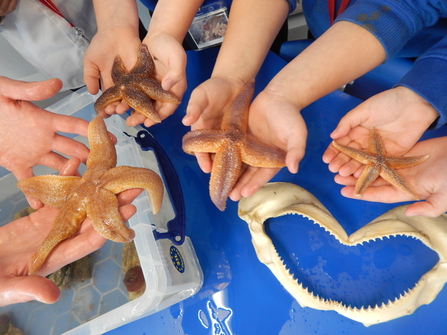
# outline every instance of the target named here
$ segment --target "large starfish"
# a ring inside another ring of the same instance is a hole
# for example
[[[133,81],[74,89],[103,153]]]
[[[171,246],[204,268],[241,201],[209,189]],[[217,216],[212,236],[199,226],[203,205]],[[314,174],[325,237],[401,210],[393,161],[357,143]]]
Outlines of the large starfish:
[[[146,45],[141,44],[138,51],[137,57],[137,61],[133,68],[128,72],[125,67],[120,56],[116,56],[112,69],[112,79],[115,85],[107,89],[97,100],[94,105],[95,111],[98,113],[110,104],[124,99],[131,108],[157,123],[161,122],[160,117],[155,109],[153,102],[154,100],[176,104],[180,104],[180,99],[171,92],[164,90],[160,84],[155,78],[155,65]]]
[[[163,185],[160,177],[154,172],[148,169],[135,167],[123,166],[116,167],[116,152],[103,120],[99,115],[89,123],[88,136],[90,147],[90,153],[86,164],[87,168],[83,176],[66,176],[46,175],[33,177],[20,181],[17,185],[26,195],[38,198],[46,205],[61,209],[56,218],[51,231],[31,259],[29,270],[30,274],[35,273],[41,266],[53,248],[59,243],[75,234],[86,217],[90,218],[94,229],[103,237],[118,242],[129,242],[136,235],[132,229],[127,228],[118,210],[118,201],[115,195],[132,188],[143,188],[148,192],[153,213],[157,213],[160,208],[163,196]]]
[[[419,200],[418,196],[412,187],[406,182],[402,176],[394,170],[411,167],[420,164],[428,159],[429,155],[422,156],[408,157],[387,156],[383,141],[377,130],[371,126],[370,133],[368,152],[364,152],[353,148],[341,145],[334,141],[332,143],[338,150],[363,164],[366,164],[366,166],[356,183],[354,194],[359,196],[380,176],[387,181],[410,196],[413,200]]]
[[[226,208],[226,201],[238,178],[242,167],[242,163],[258,167],[279,168],[285,166],[285,153],[278,148],[266,145],[247,133],[248,121],[248,113],[250,102],[254,92],[254,80],[245,85],[237,97],[229,104],[225,108],[222,123],[219,130],[209,130],[205,129],[188,132],[183,138],[183,150],[189,154],[194,154],[194,152],[202,152],[215,153],[211,175],[210,184],[210,193],[211,199],[218,209],[222,211]]]

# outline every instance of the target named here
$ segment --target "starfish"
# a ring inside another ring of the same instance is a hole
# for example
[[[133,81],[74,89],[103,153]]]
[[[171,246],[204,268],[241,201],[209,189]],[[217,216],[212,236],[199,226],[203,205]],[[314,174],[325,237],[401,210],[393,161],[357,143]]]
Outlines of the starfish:
[[[356,183],[354,194],[359,196],[380,176],[393,185],[404,192],[414,200],[419,200],[418,196],[412,187],[406,182],[402,176],[394,170],[411,167],[420,164],[428,159],[429,155],[422,156],[408,157],[387,156],[383,141],[377,130],[373,127],[370,128],[369,149],[369,153],[365,152],[349,147],[341,145],[334,141],[332,143],[338,150],[363,164],[366,164],[366,166]]]
[[[155,65],[146,45],[141,44],[138,51],[137,57],[137,61],[133,68],[128,72],[125,67],[120,56],[116,56],[112,69],[112,79],[115,85],[107,89],[97,100],[94,105],[95,111],[98,113],[110,104],[124,99],[131,108],[157,123],[161,122],[160,117],[156,111],[153,102],[154,100],[176,104],[180,104],[180,99],[171,92],[164,90],[158,81],[154,78],[155,74]]]
[[[211,199],[218,209],[224,211],[226,206],[226,201],[238,178],[242,167],[242,163],[257,167],[280,168],[285,166],[285,153],[281,150],[275,147],[266,145],[247,133],[248,123],[248,113],[250,104],[254,91],[254,79],[243,87],[241,91],[235,99],[225,107],[223,119],[219,130],[210,130],[206,129],[191,131],[186,134],[183,138],[183,150],[189,154],[194,154],[194,152],[202,152],[215,153],[210,181],[210,193]]]
[[[160,209],[163,196],[163,185],[160,177],[154,172],[148,169],[135,167],[123,166],[116,167],[116,151],[107,131],[105,124],[100,115],[90,122],[88,129],[88,136],[90,147],[90,152],[86,164],[87,168],[83,176],[64,176],[48,175],[38,176],[22,180],[17,185],[27,196],[36,197],[46,205],[60,209],[50,232],[31,259],[29,270],[29,274],[35,273],[41,266],[54,247],[62,241],[74,235],[86,217],[90,218],[94,229],[102,236],[115,242],[129,242],[135,235],[134,231],[126,226],[118,210],[118,201],[115,195],[132,188],[143,188],[148,192],[153,213],[157,213]]]

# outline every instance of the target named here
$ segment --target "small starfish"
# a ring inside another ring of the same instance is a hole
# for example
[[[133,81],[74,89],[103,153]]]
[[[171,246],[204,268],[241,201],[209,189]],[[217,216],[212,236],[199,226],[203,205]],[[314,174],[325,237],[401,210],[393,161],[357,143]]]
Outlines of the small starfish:
[[[94,105],[95,111],[98,113],[110,104],[124,99],[131,108],[157,123],[161,122],[160,117],[156,111],[153,102],[154,100],[179,104],[182,102],[172,92],[164,90],[158,81],[154,78],[155,74],[155,65],[146,45],[141,44],[138,51],[137,57],[137,61],[133,68],[128,72],[125,67],[120,56],[116,56],[112,69],[112,79],[115,85],[107,89],[97,100]]]
[[[210,184],[210,195],[213,202],[219,210],[223,211],[226,206],[226,201],[238,178],[242,167],[242,163],[258,167],[279,168],[285,166],[285,153],[281,150],[275,147],[266,145],[247,133],[248,121],[248,113],[250,104],[254,91],[254,79],[245,85],[237,97],[229,104],[225,107],[224,114],[220,130],[211,130],[205,129],[188,132],[183,138],[183,150],[189,154],[194,154],[194,152],[202,152],[215,153],[211,175]]]
[[[359,196],[380,176],[387,181],[410,196],[413,200],[420,200],[413,188],[394,170],[411,167],[420,164],[428,159],[429,155],[422,156],[408,157],[387,156],[383,141],[377,130],[373,126],[370,129],[369,148],[368,146],[369,153],[365,152],[349,147],[341,145],[334,141],[332,143],[338,150],[363,164],[366,164],[366,166],[356,183],[354,194]]]
[[[103,237],[118,242],[129,242],[136,235],[132,229],[127,228],[118,210],[118,201],[115,195],[132,188],[143,188],[148,192],[153,213],[157,213],[160,209],[163,196],[163,185],[160,177],[154,172],[148,169],[135,167],[123,166],[116,167],[116,151],[107,131],[104,120],[98,116],[89,123],[88,136],[90,147],[90,153],[86,164],[87,168],[83,176],[64,176],[48,175],[38,176],[22,180],[17,185],[26,195],[37,198],[47,205],[61,209],[56,218],[51,231],[31,259],[29,270],[29,274],[35,273],[41,266],[54,247],[59,243],[75,234],[86,217],[90,218],[94,229]]]

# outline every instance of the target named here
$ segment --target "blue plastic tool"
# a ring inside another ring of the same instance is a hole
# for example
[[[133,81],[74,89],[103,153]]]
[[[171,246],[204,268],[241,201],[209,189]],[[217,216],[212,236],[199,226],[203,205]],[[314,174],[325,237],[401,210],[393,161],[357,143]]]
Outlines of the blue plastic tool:
[[[136,143],[140,146],[143,151],[147,151],[151,150],[154,152],[158,162],[164,183],[172,204],[175,216],[172,220],[167,223],[168,232],[159,232],[154,229],[154,235],[156,239],[169,238],[174,244],[179,245],[183,244],[185,236],[185,224],[186,224],[184,203],[182,190],[180,184],[177,174],[168,156],[152,135],[148,131],[142,130],[137,133],[135,139]]]

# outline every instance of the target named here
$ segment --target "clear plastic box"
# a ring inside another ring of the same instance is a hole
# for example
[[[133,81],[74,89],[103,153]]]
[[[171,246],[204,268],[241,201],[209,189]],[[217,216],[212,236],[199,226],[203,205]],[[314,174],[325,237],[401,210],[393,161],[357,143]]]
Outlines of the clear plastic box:
[[[156,216],[151,211],[147,194],[143,192],[133,203],[137,208],[137,212],[128,222],[129,227],[135,230],[136,235],[134,241],[147,287],[142,295],[134,300],[128,301],[128,293],[123,283],[124,274],[121,263],[123,244],[107,241],[103,247],[91,255],[92,271],[92,278],[80,283],[75,284],[69,289],[61,291],[61,298],[54,305],[47,305],[35,301],[7,306],[0,308],[0,315],[6,313],[11,317],[13,325],[28,335],[40,334],[51,335],[61,334],[80,335],[101,334],[132,321],[159,311],[193,295],[200,290],[203,282],[203,274],[190,239],[186,235],[182,244],[175,243],[169,239],[157,239],[154,235],[154,231],[161,233],[168,232],[167,223],[176,216],[171,201],[169,192],[165,192],[162,208]],[[116,115],[106,120],[107,129],[119,139],[116,145],[118,161],[117,165],[125,165],[149,168],[161,175],[157,158],[153,151],[142,151],[134,138],[139,129],[127,127],[120,116]],[[15,185],[17,181],[14,176],[3,172],[3,176],[0,180],[0,225],[4,225],[12,220],[15,213],[28,205],[25,198]],[[71,115],[89,120],[95,116],[93,105],[94,98],[84,90],[73,94],[47,109],[62,114]],[[48,169],[39,167],[34,170],[36,175],[54,173]],[[87,138],[76,138],[87,144]]]

